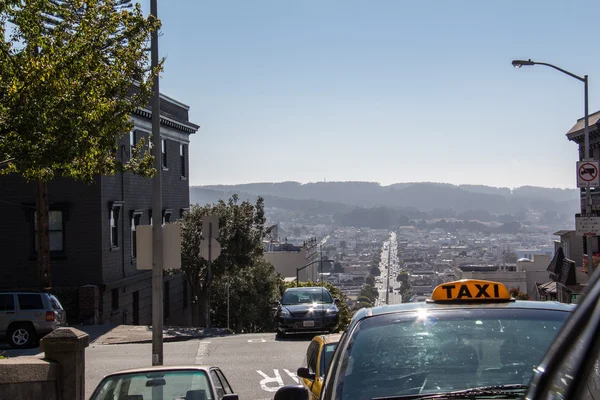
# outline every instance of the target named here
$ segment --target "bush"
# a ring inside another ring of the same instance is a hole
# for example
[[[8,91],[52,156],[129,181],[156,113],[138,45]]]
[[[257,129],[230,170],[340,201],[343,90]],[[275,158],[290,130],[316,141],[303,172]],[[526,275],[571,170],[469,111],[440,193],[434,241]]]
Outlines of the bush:
[[[338,298],[340,302],[338,306],[339,312],[339,330],[344,331],[347,327],[351,318],[351,313],[348,307],[347,302],[347,297],[342,293],[340,289],[336,287],[332,284],[327,282],[315,282],[309,281],[307,282],[300,282],[299,286],[296,282],[290,282],[283,286],[283,290],[288,288],[295,287],[318,287],[322,286],[326,288],[334,298]],[[281,295],[284,295],[282,290]]]

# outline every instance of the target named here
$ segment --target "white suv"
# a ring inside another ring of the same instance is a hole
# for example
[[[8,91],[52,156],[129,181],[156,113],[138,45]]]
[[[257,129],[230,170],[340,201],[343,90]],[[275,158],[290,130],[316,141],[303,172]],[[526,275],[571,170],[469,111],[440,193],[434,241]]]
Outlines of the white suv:
[[[0,337],[5,336],[12,348],[24,348],[33,346],[39,339],[57,328],[66,324],[66,314],[58,299],[53,294],[34,292],[0,292]]]

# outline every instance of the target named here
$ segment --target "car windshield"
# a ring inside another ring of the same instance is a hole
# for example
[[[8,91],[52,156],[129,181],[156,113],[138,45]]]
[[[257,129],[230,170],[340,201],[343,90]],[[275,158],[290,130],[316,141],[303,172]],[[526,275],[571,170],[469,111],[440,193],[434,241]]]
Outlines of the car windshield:
[[[527,384],[531,378],[533,369],[540,361],[569,314],[565,311],[526,309],[487,308],[483,309],[421,310],[409,313],[381,315],[365,319],[356,326],[342,353],[334,384],[336,399],[357,400],[425,393],[442,393],[488,385]]]
[[[99,384],[90,400],[177,400],[194,399],[213,400],[209,381],[205,372],[198,370],[176,370],[172,371],[159,371],[123,374],[107,377]]]
[[[291,290],[286,291],[283,296],[281,301],[282,305],[292,305],[303,304],[318,303],[322,304],[327,303],[332,303],[333,300],[330,294],[326,289],[318,288],[309,288],[311,289],[289,291]]]

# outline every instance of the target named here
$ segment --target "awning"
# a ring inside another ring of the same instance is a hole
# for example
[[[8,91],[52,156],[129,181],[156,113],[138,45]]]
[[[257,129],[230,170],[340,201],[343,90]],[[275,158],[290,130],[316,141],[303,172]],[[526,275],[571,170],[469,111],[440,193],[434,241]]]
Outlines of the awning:
[[[556,282],[554,281],[548,281],[548,282],[537,284],[538,291],[550,294],[556,294]]]

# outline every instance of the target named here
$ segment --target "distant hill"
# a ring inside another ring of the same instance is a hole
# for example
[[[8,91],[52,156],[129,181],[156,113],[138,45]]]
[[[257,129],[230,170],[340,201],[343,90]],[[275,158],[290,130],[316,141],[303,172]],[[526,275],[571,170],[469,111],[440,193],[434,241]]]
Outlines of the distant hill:
[[[346,204],[316,200],[283,198],[271,195],[264,195],[265,207],[293,210],[315,215],[320,214],[332,215],[339,212],[344,213],[353,211],[356,207]],[[192,204],[212,204],[217,202],[221,199],[226,200],[230,198],[233,194],[237,194],[241,200],[248,200],[255,203],[258,194],[232,190],[215,190],[202,187],[190,187],[190,200]]]
[[[402,183],[385,186],[375,182],[322,182],[303,184],[296,182],[282,182],[280,183],[256,183],[237,185],[223,185],[196,187],[191,188],[192,201],[195,202],[193,193],[198,189],[210,190],[222,193],[237,193],[246,196],[263,195],[268,206],[294,209],[294,207],[301,206],[308,210],[323,207],[322,213],[333,208],[338,212],[347,212],[356,207],[365,208],[374,208],[383,207],[397,210],[411,208],[427,212],[434,210],[451,210],[457,213],[462,213],[477,210],[497,215],[518,213],[533,209],[541,212],[552,211],[559,213],[574,214],[579,209],[579,189],[557,189],[527,186],[514,189],[493,187],[481,185],[457,185],[427,182]]]

